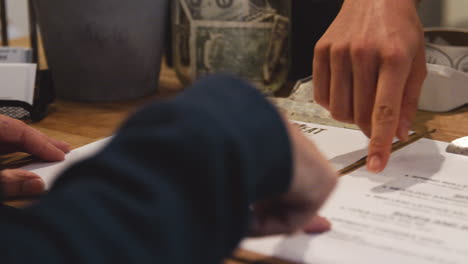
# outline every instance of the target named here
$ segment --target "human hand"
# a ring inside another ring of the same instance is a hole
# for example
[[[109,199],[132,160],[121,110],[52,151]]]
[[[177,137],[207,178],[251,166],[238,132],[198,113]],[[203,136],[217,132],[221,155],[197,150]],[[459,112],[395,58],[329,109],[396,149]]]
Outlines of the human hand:
[[[340,121],[357,124],[370,139],[367,167],[371,172],[379,172],[384,169],[390,156],[392,140],[396,136],[402,140],[407,140],[410,126],[416,112],[421,88],[426,75],[425,55],[423,30],[413,0],[345,0],[340,12],[334,21],[315,47],[314,66],[314,95],[316,102],[328,109],[333,117]]]
[[[293,125],[286,121],[290,137],[292,147],[293,163],[293,177],[289,191],[283,195],[258,202],[253,205],[253,222],[251,230],[251,236],[260,236],[285,233],[291,233],[302,229],[307,232],[322,232],[330,229],[330,223],[325,219],[316,215],[317,211],[329,195],[336,183],[337,179],[337,175],[332,169],[328,162],[320,153],[312,142],[308,139]]]
[[[46,161],[60,161],[64,159],[64,154],[70,151],[70,146],[66,143],[46,136],[40,132],[28,126],[22,122],[5,116],[0,116],[0,154],[6,154],[20,151],[29,153],[38,157]],[[37,175],[30,172],[19,170],[4,170],[0,172],[0,185],[3,195],[8,197],[17,196],[37,195],[44,191],[44,184],[41,178]]]

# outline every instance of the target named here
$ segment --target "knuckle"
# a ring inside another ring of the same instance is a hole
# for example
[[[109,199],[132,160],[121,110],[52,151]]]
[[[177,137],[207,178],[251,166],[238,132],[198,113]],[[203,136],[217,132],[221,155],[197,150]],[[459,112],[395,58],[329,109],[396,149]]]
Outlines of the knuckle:
[[[349,48],[347,45],[343,44],[338,44],[331,47],[331,56],[337,58],[341,58],[345,57],[348,52]]]
[[[377,107],[375,115],[375,119],[376,125],[384,125],[394,123],[397,121],[397,114],[394,108],[390,106],[386,105],[382,105]]]
[[[0,137],[1,137],[3,141],[15,141],[15,139],[19,134],[21,138],[21,136],[29,127],[23,122],[12,118],[4,117],[5,118],[0,118],[0,130],[4,133],[0,133]]]
[[[1,118],[0,121],[0,126],[3,128],[8,128],[15,125],[16,124],[18,125],[19,123],[20,122],[14,119],[6,118]]]
[[[350,50],[353,57],[358,59],[362,59],[366,58],[370,56],[374,53],[374,45],[371,43],[367,41],[355,41],[357,42],[353,43]]]
[[[327,53],[330,48],[330,44],[324,41],[320,41],[315,45],[314,50],[314,52],[317,54],[322,54]]]
[[[383,62],[392,65],[400,65],[408,63],[411,61],[410,58],[408,51],[406,49],[399,46],[395,46],[393,47],[384,49],[381,55]]]
[[[351,48],[351,53],[354,58],[362,59],[368,56],[368,51],[365,46],[358,44]]]

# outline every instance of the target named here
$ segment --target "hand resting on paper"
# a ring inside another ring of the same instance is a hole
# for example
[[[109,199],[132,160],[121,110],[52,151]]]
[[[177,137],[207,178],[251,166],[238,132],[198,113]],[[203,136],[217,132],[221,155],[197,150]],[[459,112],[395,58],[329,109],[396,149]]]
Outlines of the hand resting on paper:
[[[0,155],[18,152],[25,152],[36,156],[46,161],[60,161],[64,159],[64,154],[70,151],[70,147],[67,143],[48,137],[40,132],[28,126],[24,122],[0,115]],[[26,171],[15,169],[10,170],[4,170],[0,171],[0,182],[1,192],[4,197],[24,196],[41,194],[44,190],[44,184],[41,178],[36,174]]]
[[[307,231],[322,231],[330,228],[325,219],[314,217],[335,184],[337,176],[315,147],[297,128],[281,118],[276,110],[253,86],[239,79],[224,75],[205,77],[175,98],[151,104],[141,109],[122,125],[110,142],[100,152],[65,170],[41,202],[20,210],[1,208],[0,229],[3,238],[0,242],[0,263],[30,263],[41,259],[43,263],[65,262],[93,262],[112,263],[117,259],[123,263],[219,263],[229,256],[248,232],[257,235],[288,233],[303,229]],[[40,136],[20,123],[7,120],[8,126],[19,126],[17,133],[3,135],[3,142],[13,142],[23,150],[32,151],[25,142],[19,144],[18,134],[32,133],[34,138]],[[50,148],[55,155],[45,157],[50,160],[63,158],[63,149],[43,138],[47,142],[39,149]]]
[[[325,201],[334,187],[338,178],[337,174],[333,170],[326,159],[322,155],[311,141],[304,136],[297,128],[286,121],[292,148],[293,158],[293,176],[291,185],[289,191],[281,196],[257,202],[253,207],[253,224],[251,228],[251,236],[261,236],[286,233],[291,233],[301,230],[314,233],[328,231],[331,226],[330,222],[324,218],[316,215],[317,211]]]

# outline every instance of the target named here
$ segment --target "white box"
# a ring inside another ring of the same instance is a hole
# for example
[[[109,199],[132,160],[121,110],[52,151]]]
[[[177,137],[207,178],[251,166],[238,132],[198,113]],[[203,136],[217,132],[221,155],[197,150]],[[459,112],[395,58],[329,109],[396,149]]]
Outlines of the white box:
[[[468,73],[461,72],[449,67],[435,64],[427,64],[428,74],[423,86],[418,108],[421,110],[436,112],[447,112],[468,103]]]
[[[36,73],[37,65],[32,63],[0,63],[0,100],[11,100],[22,101],[30,104],[31,105],[33,104]]]

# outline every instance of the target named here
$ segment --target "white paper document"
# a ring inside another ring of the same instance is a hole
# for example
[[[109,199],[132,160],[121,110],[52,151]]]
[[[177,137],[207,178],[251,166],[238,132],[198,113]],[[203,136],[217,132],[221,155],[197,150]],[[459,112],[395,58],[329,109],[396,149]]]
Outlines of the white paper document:
[[[342,169],[366,156],[368,149],[368,138],[360,131],[351,129],[341,128],[295,121],[293,121],[308,138],[311,139],[324,156],[328,159],[337,170]]]
[[[301,234],[244,240],[241,245],[242,248],[266,255],[302,263],[339,264],[359,263],[364,264],[386,263],[411,264],[436,263],[441,264],[468,264],[468,156],[451,154],[446,152],[447,143],[423,139],[393,153],[388,166],[385,171],[377,175],[369,173],[363,168],[341,178],[335,191],[319,213],[331,220],[333,226],[331,231],[321,235]],[[337,169],[342,169],[367,155],[368,139],[359,131],[300,122],[296,122],[302,131],[310,138]],[[28,165],[23,168],[34,172],[43,178],[48,189],[62,171],[74,163],[95,154],[109,142],[108,138],[74,150],[66,155],[65,162]]]
[[[468,264],[468,157],[444,152],[448,143],[422,139],[394,153],[386,170],[378,175],[370,174],[363,168],[341,178],[336,189],[320,213],[331,221],[333,226],[331,231],[321,235],[299,234],[291,236],[277,236],[243,241],[241,248],[266,255],[303,263],[338,264],[358,263],[363,264],[387,263],[410,264],[435,263],[446,264]]]
[[[60,162],[44,163],[37,163],[25,166],[20,169],[22,169],[33,172],[40,176],[44,180],[47,191],[51,187],[53,183],[61,173],[69,167],[77,162],[85,159],[95,154],[107,145],[111,138],[110,137],[92,143],[79,148],[73,150],[65,155],[65,160]]]
[[[305,135],[316,142],[317,147],[322,150],[325,156],[335,165],[337,169],[341,169],[365,156],[367,151],[367,138],[359,131],[300,122],[296,122]],[[107,144],[110,138],[107,138],[74,150],[67,154],[63,162],[33,164],[21,168],[31,171],[42,177],[46,184],[46,188],[49,189],[60,174],[72,164],[78,161],[89,157],[97,152]],[[339,140],[330,140],[332,139],[341,139]]]

